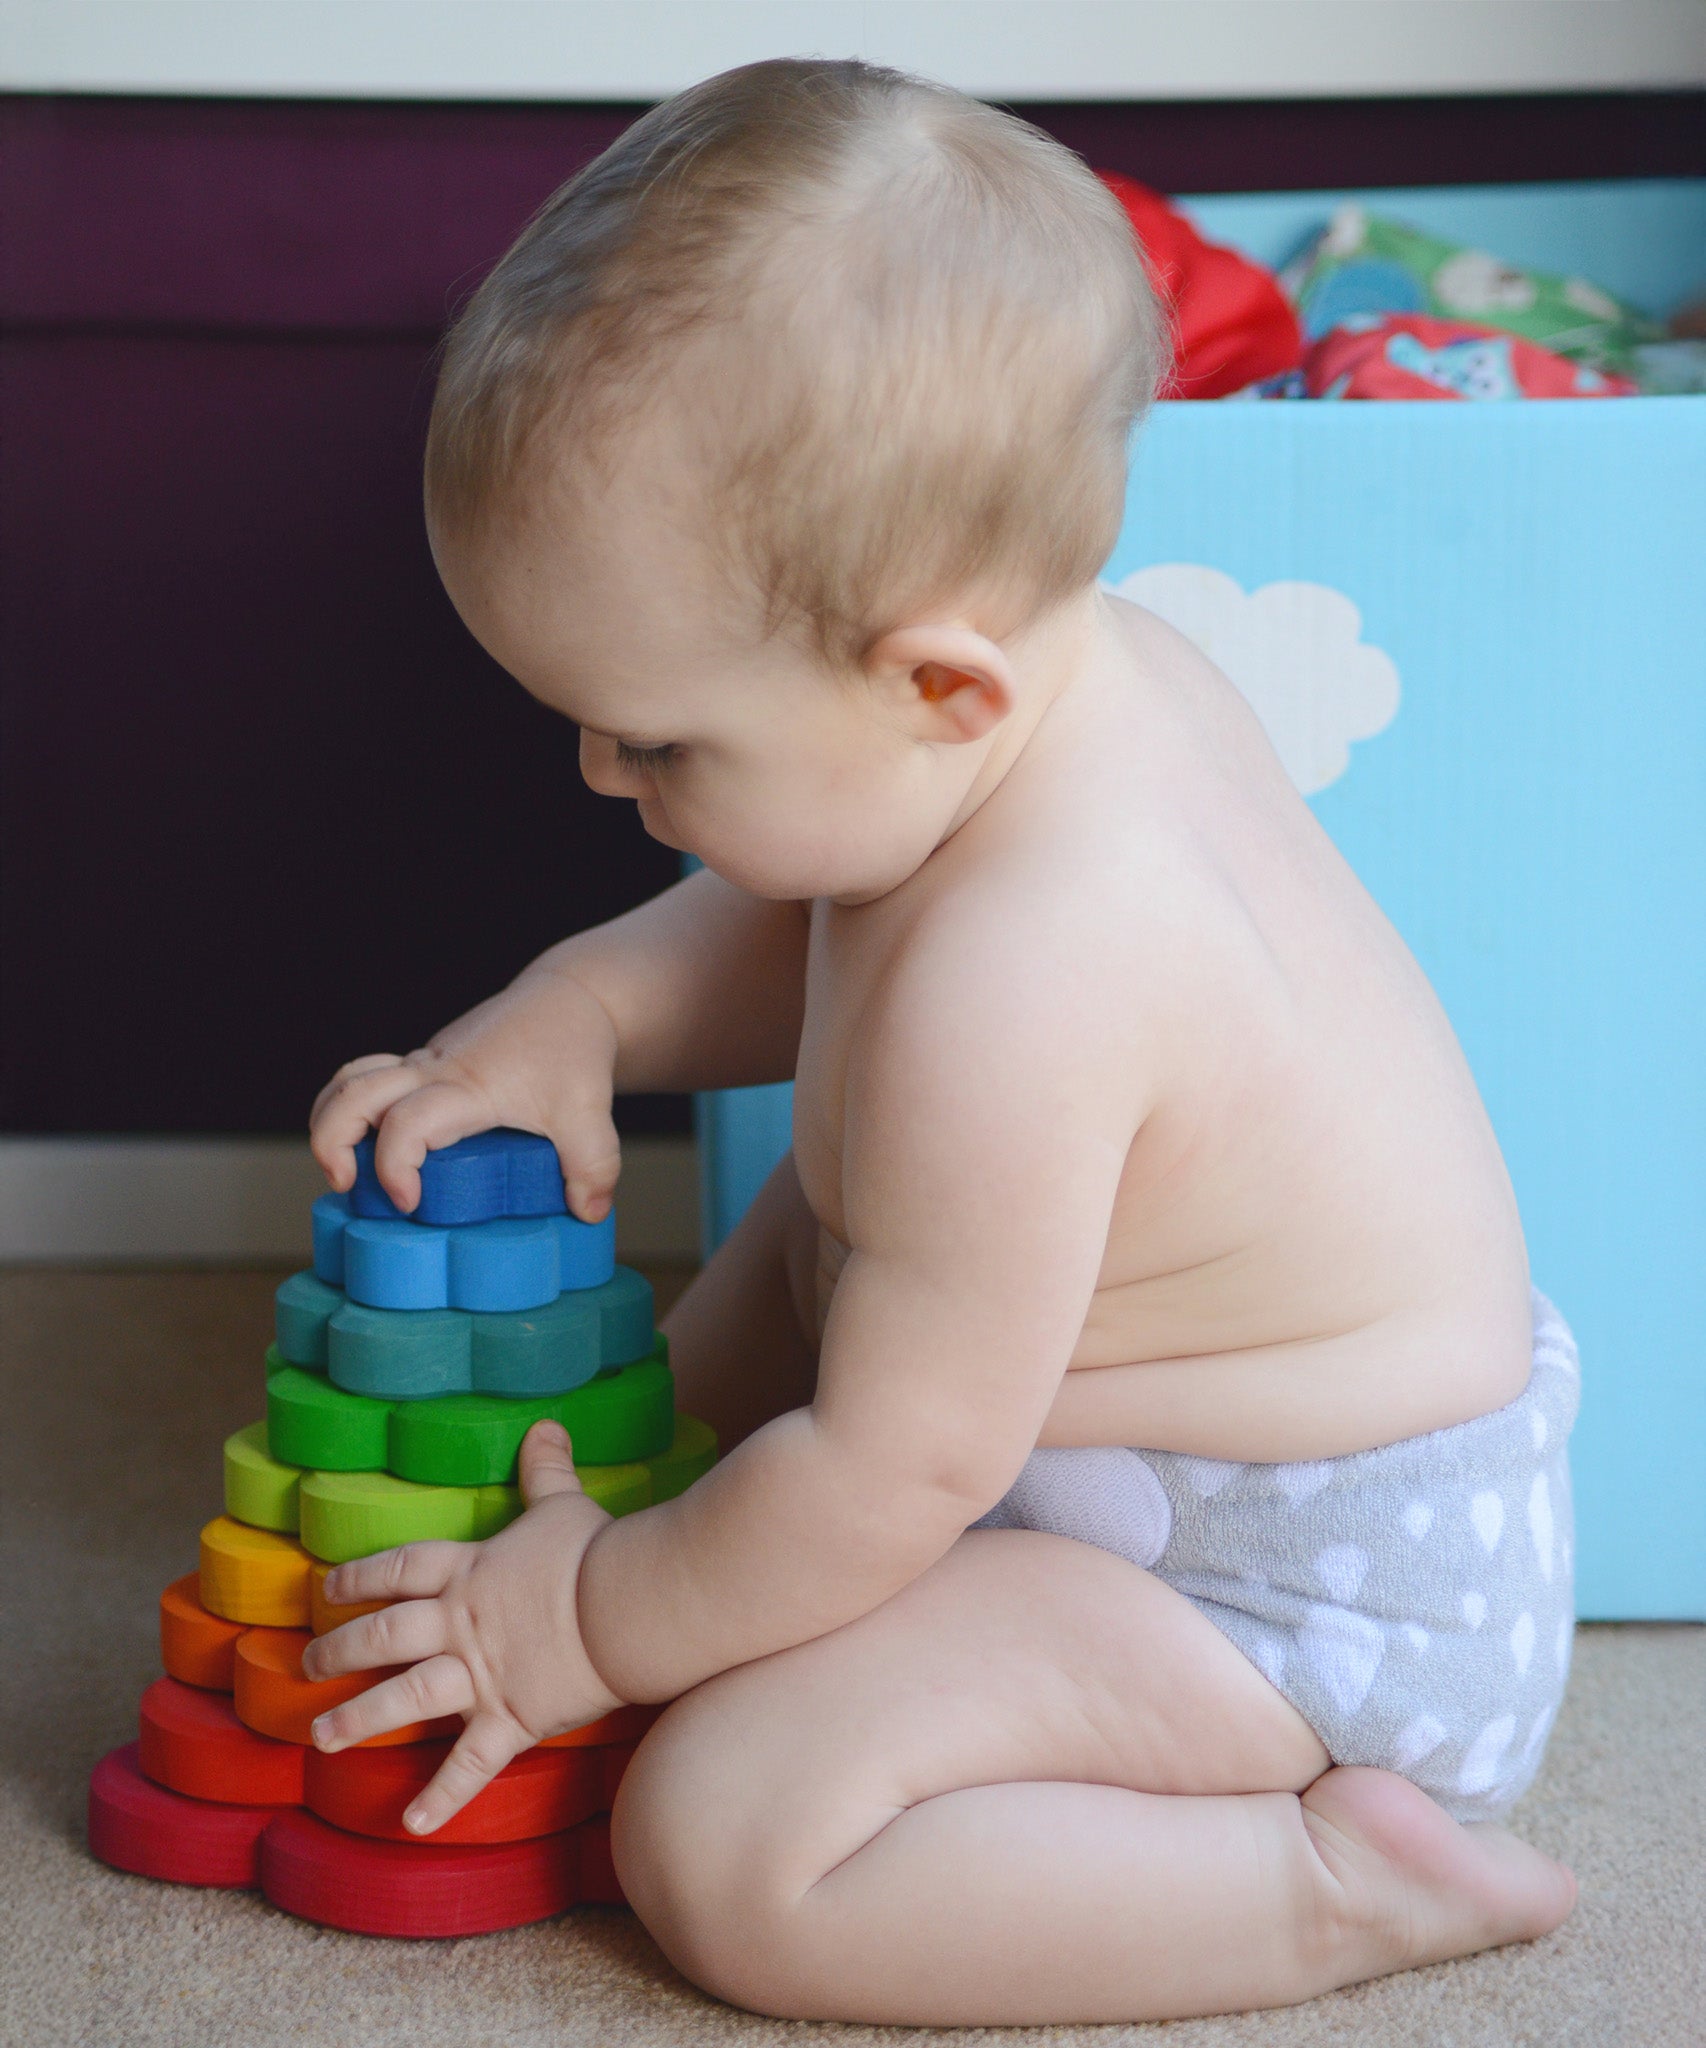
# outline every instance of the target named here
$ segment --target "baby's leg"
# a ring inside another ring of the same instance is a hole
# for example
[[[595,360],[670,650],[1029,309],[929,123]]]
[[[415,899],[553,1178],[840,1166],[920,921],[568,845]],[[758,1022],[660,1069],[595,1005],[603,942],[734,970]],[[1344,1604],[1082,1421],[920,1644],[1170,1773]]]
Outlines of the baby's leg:
[[[679,1408],[713,1426],[724,1453],[776,1415],[811,1403],[816,1382],[816,1345],[812,1325],[812,1291],[818,1228],[801,1192],[791,1152],[777,1166],[742,1219],[664,1319]]]
[[[672,1705],[642,1745],[619,1791],[613,1822],[616,1863],[628,1895],[658,1942],[689,1978],[734,2003],[779,2016],[897,2024],[995,2024],[1129,2021],[1287,2004],[1363,1978],[1547,1932],[1568,1913],[1575,1889],[1567,1871],[1497,1827],[1462,1828],[1413,1787],[1380,1771],[1336,1770],[1298,1712],[1181,1595],[1119,1557],[1064,1538],[1027,1531],[970,1531],[938,1565],[871,1614],[820,1639],[718,1676]]]

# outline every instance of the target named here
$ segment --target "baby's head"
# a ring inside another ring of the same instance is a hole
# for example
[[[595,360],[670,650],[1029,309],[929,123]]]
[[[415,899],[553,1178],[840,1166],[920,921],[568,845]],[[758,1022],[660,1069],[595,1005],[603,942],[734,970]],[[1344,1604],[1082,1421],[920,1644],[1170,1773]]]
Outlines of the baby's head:
[[[1128,439],[1164,361],[1163,327],[1123,211],[1076,157],[1031,127],[953,91],[855,61],[784,60],[751,65],[706,81],[653,110],[547,202],[468,304],[448,338],[427,447],[427,521],[445,584],[474,633],[533,693],[583,725],[582,770],[596,789],[637,798],[647,828],[760,895],[868,897],[904,879],[949,831],[1022,694],[1023,654],[1090,597],[1121,520]]]

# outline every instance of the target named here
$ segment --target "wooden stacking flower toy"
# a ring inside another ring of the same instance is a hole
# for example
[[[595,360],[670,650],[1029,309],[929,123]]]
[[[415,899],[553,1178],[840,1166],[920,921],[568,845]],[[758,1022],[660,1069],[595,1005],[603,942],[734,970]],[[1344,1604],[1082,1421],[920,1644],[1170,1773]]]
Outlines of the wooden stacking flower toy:
[[[520,1441],[533,1421],[551,1417],[569,1429],[584,1490],[613,1516],[677,1496],[716,1461],[715,1435],[675,1409],[665,1340],[655,1329],[649,1283],[614,1263],[614,1221],[590,1227],[569,1215],[554,1151],[545,1139],[499,1130],[428,1155],[416,1214],[401,1218],[374,1176],[370,1140],[359,1150],[356,1188],[314,1204],[314,1267],[281,1285],[266,1367],[266,1415],[224,1444],[224,1510],[200,1531],[200,1565],[160,1596],[163,1675],[142,1696],[139,1736],[98,1763],[89,1786],[89,1847],[114,1868],[181,1883],[259,1889],[278,1907],[311,1921],[360,1933],[408,1936],[463,1936],[527,1923],[583,1902],[622,1901],[609,1853],[608,1812],[626,1762],[659,1709],[627,1707],[522,1754],[430,1840],[411,1838],[400,1819],[461,1729],[457,1720],[416,1724],[328,1757],[309,1745],[314,1717],[389,1675],[381,1670],[315,1683],[301,1674],[306,1643],[369,1608],[332,1608],[322,1590],[330,1566],[422,1538],[483,1539],[522,1511],[515,1475]]]

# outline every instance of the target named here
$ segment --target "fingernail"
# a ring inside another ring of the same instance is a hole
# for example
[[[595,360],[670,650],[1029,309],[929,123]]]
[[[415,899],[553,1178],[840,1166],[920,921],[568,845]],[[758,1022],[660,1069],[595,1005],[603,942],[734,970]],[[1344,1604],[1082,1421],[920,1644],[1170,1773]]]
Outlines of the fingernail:
[[[426,1815],[420,1809],[411,1807],[404,1815],[404,1825],[413,1833],[419,1834],[426,1831]]]
[[[329,1716],[320,1716],[312,1724],[310,1733],[316,1746],[325,1747],[331,1738]]]

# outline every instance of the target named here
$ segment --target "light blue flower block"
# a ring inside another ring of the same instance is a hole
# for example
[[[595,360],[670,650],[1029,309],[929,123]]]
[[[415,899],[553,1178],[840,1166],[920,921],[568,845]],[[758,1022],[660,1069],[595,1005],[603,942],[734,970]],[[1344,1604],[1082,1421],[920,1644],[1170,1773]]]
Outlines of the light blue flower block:
[[[315,1275],[368,1307],[398,1310],[453,1308],[494,1314],[545,1306],[563,1292],[605,1285],[614,1273],[614,1214],[598,1225],[588,1225],[567,1214],[444,1227],[352,1215],[347,1197],[326,1194],[313,1205]]]

